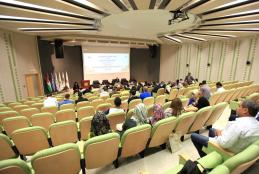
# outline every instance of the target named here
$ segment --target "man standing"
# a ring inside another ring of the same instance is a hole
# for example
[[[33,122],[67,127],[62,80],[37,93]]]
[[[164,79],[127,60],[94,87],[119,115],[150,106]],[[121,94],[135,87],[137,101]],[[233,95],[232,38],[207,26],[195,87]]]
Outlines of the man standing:
[[[193,83],[194,79],[191,75],[190,71],[185,78],[185,80],[189,85]]]
[[[245,100],[239,107],[237,110],[238,117],[235,121],[231,121],[227,124],[226,128],[222,130],[214,129],[210,129],[210,130],[209,134],[210,138],[205,136],[194,133],[191,135],[191,139],[199,154],[202,157],[206,155],[202,150],[202,147],[208,145],[208,141],[214,141],[222,147],[234,153],[238,153],[245,149],[247,147],[254,142],[259,139],[259,123],[256,119],[255,117],[258,111],[258,107],[255,102],[249,100]]]

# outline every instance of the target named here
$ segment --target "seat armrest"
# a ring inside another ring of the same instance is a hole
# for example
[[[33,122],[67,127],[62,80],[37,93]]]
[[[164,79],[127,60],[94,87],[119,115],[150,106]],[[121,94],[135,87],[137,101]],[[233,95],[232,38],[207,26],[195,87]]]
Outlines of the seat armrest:
[[[224,161],[231,157],[235,155],[234,153],[229,151],[229,150],[222,148],[220,145],[213,141],[209,141],[208,143],[208,147],[203,147],[202,151],[203,149],[203,151],[208,154],[214,151],[218,152],[222,157],[223,157]]]

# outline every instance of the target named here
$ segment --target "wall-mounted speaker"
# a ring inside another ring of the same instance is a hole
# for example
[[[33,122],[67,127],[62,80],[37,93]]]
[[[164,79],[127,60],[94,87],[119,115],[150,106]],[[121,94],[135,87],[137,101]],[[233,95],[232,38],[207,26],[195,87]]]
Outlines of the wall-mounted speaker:
[[[189,64],[186,64],[186,67],[189,67]]]
[[[57,39],[54,41],[55,53],[56,58],[64,58],[63,44],[63,40],[59,39]]]
[[[250,61],[246,61],[246,65],[250,65],[252,63]]]
[[[155,58],[157,53],[157,45],[149,45],[149,53],[151,58]]]
[[[207,65],[209,68],[211,64],[209,63]]]

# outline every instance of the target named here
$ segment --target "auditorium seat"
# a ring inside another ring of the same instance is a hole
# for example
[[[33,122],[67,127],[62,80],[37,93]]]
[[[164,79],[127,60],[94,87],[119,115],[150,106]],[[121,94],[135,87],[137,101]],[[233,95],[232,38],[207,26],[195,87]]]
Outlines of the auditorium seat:
[[[56,106],[50,106],[48,107],[43,107],[41,108],[41,112],[48,112],[54,114],[58,111],[58,107]]]
[[[222,93],[218,92],[217,92],[213,94],[212,94],[209,100],[211,106],[215,105],[216,103],[217,105],[217,100],[221,97]]]
[[[135,100],[131,100],[129,104],[129,110],[132,109],[134,109],[136,105],[140,104],[141,102],[142,104],[142,100],[140,99],[133,99]]]
[[[109,103],[101,103],[103,104],[99,104],[96,108],[96,112],[99,111],[107,111],[108,110],[113,106]]]
[[[210,126],[214,124],[220,117],[225,109],[228,105],[228,103],[226,102],[221,102],[223,103],[219,103],[216,105],[212,106],[212,108],[213,106],[212,111],[209,117],[204,126]]]
[[[58,122],[70,120],[76,121],[76,115],[74,110],[72,109],[63,109],[65,110],[61,110],[57,112],[56,112],[55,116],[56,120],[56,122]]]
[[[116,125],[121,123],[125,123],[124,122],[126,118],[126,116],[125,112],[120,112],[116,113],[108,114],[107,117],[109,121],[111,129],[114,130],[116,130]]]
[[[166,95],[160,95],[156,97],[155,100],[155,104],[159,104],[159,105],[163,106],[163,104],[164,104],[166,99]]]
[[[16,106],[18,105],[22,105],[22,103],[18,102],[12,102],[8,104],[8,107],[11,107],[12,109]]]
[[[88,117],[80,119],[79,123],[79,127],[81,138],[81,140],[85,140],[84,141],[88,139],[89,138],[89,134],[91,129],[91,122],[93,117],[91,116]]]
[[[178,91],[177,96],[179,99],[181,95],[182,97],[184,94],[184,92],[185,94],[188,89],[186,88],[180,88]]]
[[[108,133],[108,134],[97,136],[90,139],[85,142],[84,149],[85,165],[87,170],[88,169],[98,168],[112,163],[117,159],[120,141],[120,137],[119,134],[115,133]],[[117,167],[116,163],[115,162],[115,167]]]
[[[81,101],[83,102],[78,102],[76,105],[76,110],[78,110],[78,109],[86,106],[90,106],[90,102],[88,101]]]
[[[18,112],[19,113],[22,111],[20,110],[27,109],[30,107],[27,105],[16,105],[18,106],[14,106],[13,109],[14,110]]]
[[[128,119],[130,119],[134,113],[134,110],[136,109],[131,109],[127,112],[126,117]]]
[[[221,96],[220,96],[215,104],[219,103],[224,102],[226,97],[229,93],[229,91],[227,90],[222,92],[221,91]]]
[[[88,99],[91,103],[93,100],[100,98],[96,96],[91,96],[93,97],[89,97]]]
[[[168,97],[168,101],[169,99],[170,101],[177,97],[178,91],[178,89],[171,89]]]
[[[115,106],[114,102],[115,98],[113,97],[106,99],[107,100],[104,102],[109,103],[112,105],[113,108]]]
[[[144,99],[143,102],[145,105],[146,106],[148,107],[149,106],[154,104],[154,99],[155,101],[154,97],[148,97]]]
[[[40,110],[36,108],[27,108],[29,109],[24,109],[20,111],[20,115],[25,116],[29,119],[30,119],[30,117],[34,114],[40,113]]]
[[[177,119],[178,119],[176,128],[175,128],[174,132],[180,136],[184,137],[185,134],[188,133],[189,129],[193,123],[195,118],[195,114],[197,113],[194,112],[186,112],[188,113],[184,113],[180,115]]]
[[[163,108],[164,112],[167,108],[169,108],[171,104],[171,101],[167,102],[163,104]]]
[[[18,116],[20,114],[18,112],[14,111],[3,111],[5,112],[0,112],[0,127],[2,124],[2,120],[6,118]]]
[[[30,167],[26,164],[27,163],[19,159],[10,159],[6,160],[0,161],[0,174],[32,174],[32,169],[31,171]]]
[[[152,117],[154,114],[154,105],[149,105],[147,108],[147,117]]]
[[[194,132],[198,131],[203,127],[210,116],[210,115],[212,111],[212,106],[208,106],[206,107],[205,107],[197,111],[195,115],[195,119],[192,125],[189,130],[189,132]]]
[[[113,98],[120,97],[120,94],[112,94],[111,98],[112,97]]]
[[[159,88],[157,91],[157,93],[155,93],[155,97],[157,97],[161,95],[164,95],[165,91],[165,89],[163,88]]]
[[[43,108],[43,103],[35,103],[31,105],[32,108],[36,108],[40,110],[41,110],[42,106]]]
[[[31,155],[41,150],[49,148],[50,146],[48,142],[47,132],[46,132],[44,128],[37,126],[33,126],[35,127],[31,127],[19,129],[15,131],[11,134],[11,137],[18,150],[20,154],[26,156]]]
[[[70,103],[71,104],[64,104],[60,106],[60,110],[62,110],[71,109],[75,111],[75,105]]]
[[[35,114],[31,116],[30,121],[33,127],[34,126],[39,126],[43,127],[46,131],[47,132],[48,132],[50,125],[54,123],[55,122],[53,114],[48,112],[43,112],[45,113],[41,113]]]
[[[80,121],[82,119],[86,117],[94,116],[95,115],[95,111],[93,106],[87,106],[85,107],[80,107],[82,108],[78,109],[77,114],[78,121]]]
[[[127,100],[125,100],[121,102],[121,108],[126,112],[128,109],[128,105],[129,105]]]
[[[186,98],[184,97],[180,99],[182,103],[183,108],[184,107],[188,105],[189,99],[190,98]]]
[[[81,159],[79,149],[77,145],[70,143],[67,144],[61,145],[47,149],[40,151],[33,155],[32,159],[31,160],[31,164],[36,174],[77,174],[81,171],[80,162]]]
[[[67,143],[76,143],[78,140],[78,130],[76,122],[74,121],[68,120],[70,121],[64,121],[52,124],[49,129],[49,133],[51,138],[52,144],[54,146],[55,146]]]
[[[7,107],[5,104],[1,103],[0,104],[0,108],[3,107]]]
[[[9,107],[7,107],[3,106],[5,107],[0,107],[0,112],[8,111],[12,111],[13,109]]]
[[[0,155],[0,161],[7,159],[15,158],[19,155],[14,151],[12,142],[11,141],[8,136],[4,135],[5,134],[0,133],[0,148],[1,146]]]
[[[169,135],[170,135],[176,126],[177,122],[177,121],[176,117],[170,117],[158,121],[152,128],[151,135],[151,139],[149,144],[148,147],[155,147],[160,145],[164,145],[165,148],[165,144],[168,140]]]
[[[25,105],[26,105],[30,106],[35,103],[37,102],[34,101],[26,101],[22,103]]]
[[[127,101],[129,98],[129,96],[124,96],[126,95],[120,97],[121,101]]]
[[[91,106],[93,106],[96,111],[97,106],[105,102],[104,101],[104,100],[99,98],[97,99],[96,99],[91,102]]]
[[[146,149],[147,143],[150,137],[151,129],[151,125],[147,124],[146,124],[131,128],[125,131],[121,139],[121,153],[120,157],[123,158],[140,154],[141,157],[144,157],[144,150]]]
[[[111,97],[107,95],[108,96],[101,96],[100,99],[103,99],[105,101],[109,98]]]
[[[17,117],[12,117],[6,118],[2,121],[4,130],[5,130],[6,134],[10,137],[13,131],[14,132],[16,130],[23,128],[30,127],[30,123],[27,117],[23,116],[15,116]]]

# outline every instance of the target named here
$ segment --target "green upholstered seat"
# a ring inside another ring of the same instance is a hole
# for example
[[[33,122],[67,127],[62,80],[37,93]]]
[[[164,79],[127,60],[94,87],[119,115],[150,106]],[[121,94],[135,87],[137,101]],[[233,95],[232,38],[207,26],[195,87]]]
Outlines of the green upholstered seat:
[[[6,135],[2,134],[0,134],[0,148],[1,146],[0,155],[0,161],[3,160],[12,158],[16,158],[18,156],[14,151],[12,148],[13,145],[10,139]]]
[[[85,164],[87,169],[91,169],[101,167],[110,164],[117,159],[118,153],[119,148],[120,138],[119,134],[115,133],[109,133],[107,134],[98,136],[91,138],[85,142],[84,148],[84,152],[83,152],[85,159]]]
[[[0,161],[0,173],[3,174],[32,174],[32,172],[28,165],[23,161],[19,159],[7,159],[9,160],[4,160]]]
[[[81,158],[79,148],[76,144],[70,143],[66,143],[68,144],[65,144],[54,147],[48,149],[42,150],[33,155],[31,161],[32,166],[35,172],[35,173],[40,174],[70,174],[77,174],[81,171],[80,162]]]

